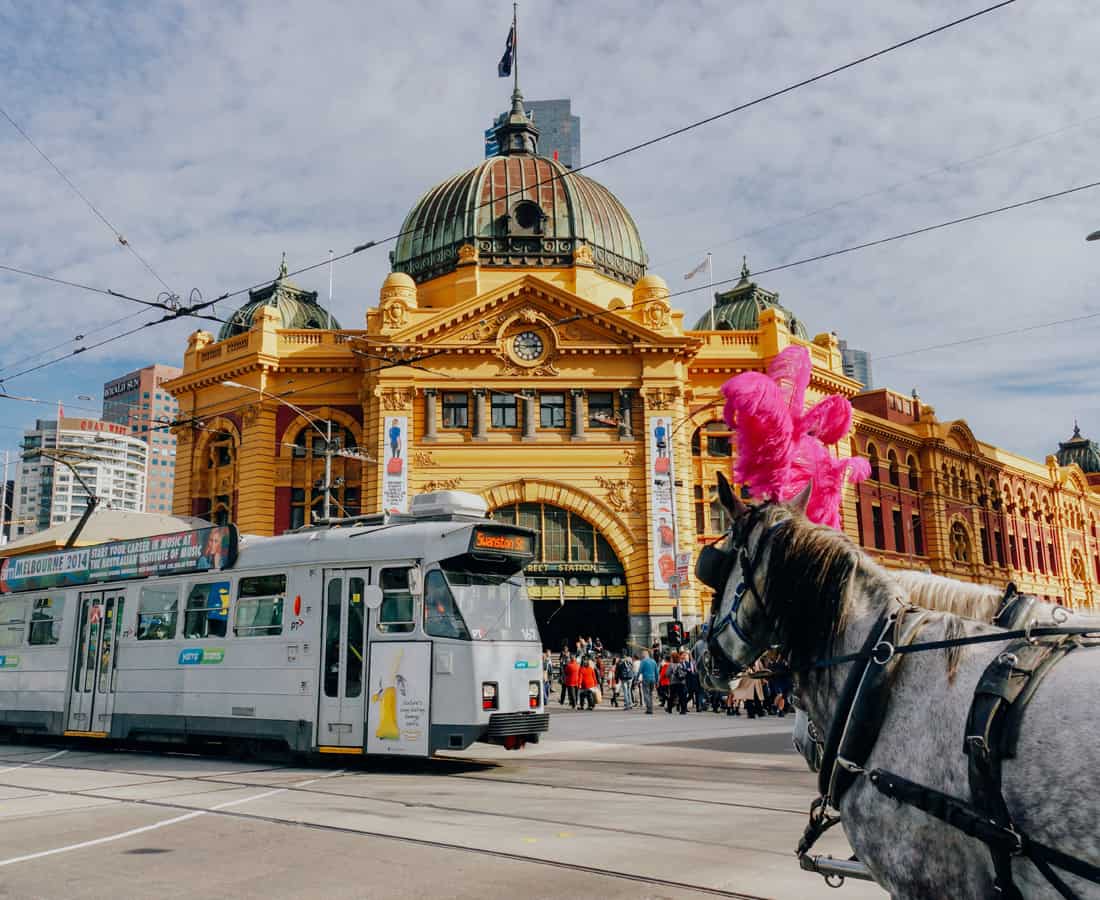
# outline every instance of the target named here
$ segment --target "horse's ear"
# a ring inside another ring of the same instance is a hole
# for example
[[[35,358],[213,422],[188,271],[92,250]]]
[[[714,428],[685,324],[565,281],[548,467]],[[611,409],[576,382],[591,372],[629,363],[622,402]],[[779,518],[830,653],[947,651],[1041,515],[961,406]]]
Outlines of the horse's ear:
[[[813,489],[813,481],[811,479],[799,494],[790,501],[788,505],[791,509],[801,514],[805,514]]]
[[[748,508],[735,493],[723,473],[720,470],[717,474],[718,495],[720,502],[731,518],[735,520],[747,512]]]

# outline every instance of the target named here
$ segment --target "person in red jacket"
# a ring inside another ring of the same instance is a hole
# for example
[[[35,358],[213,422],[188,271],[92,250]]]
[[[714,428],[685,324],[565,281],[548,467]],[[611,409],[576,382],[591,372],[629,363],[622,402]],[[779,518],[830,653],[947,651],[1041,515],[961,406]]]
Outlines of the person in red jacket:
[[[578,700],[578,688],[580,684],[580,664],[575,657],[570,656],[563,668],[563,681],[570,704],[572,708],[576,708]]]
[[[580,708],[584,710],[586,702],[588,710],[594,709],[595,703],[595,692],[598,687],[598,679],[596,670],[592,660],[588,659],[580,669],[579,676],[580,698]]]
[[[660,704],[664,706],[667,702],[670,690],[670,659],[666,656],[660,663],[658,678],[658,684],[657,691]]]

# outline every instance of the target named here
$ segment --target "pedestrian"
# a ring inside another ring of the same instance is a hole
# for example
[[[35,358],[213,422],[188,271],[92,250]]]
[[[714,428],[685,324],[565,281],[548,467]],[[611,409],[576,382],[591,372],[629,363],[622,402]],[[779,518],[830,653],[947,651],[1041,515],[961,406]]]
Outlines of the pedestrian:
[[[659,669],[657,685],[657,690],[659,702],[663,706],[668,704],[670,681],[669,673],[671,665],[671,660],[667,654],[662,660]]]
[[[568,647],[568,642],[565,642],[563,649],[559,655],[558,670],[561,686],[559,701],[559,705],[564,705],[568,696],[568,691],[566,681],[566,667],[571,657]]]
[[[617,678],[617,674],[619,658],[615,657],[612,662],[612,666],[610,670],[610,706],[617,707],[619,698],[620,684]]]
[[[748,718],[764,717],[766,713],[763,704],[764,696],[763,679],[752,677],[753,673],[764,671],[762,660],[758,660],[746,674],[742,676],[732,688],[730,698],[735,701],[743,701]]]
[[[544,651],[542,663],[543,675],[543,705],[548,706],[551,692],[551,684],[553,672],[553,663],[550,651],[547,649]]]
[[[631,660],[634,672],[633,679],[631,683],[632,689],[632,694],[639,709],[643,706],[642,691],[643,693],[642,682],[639,672],[641,663],[639,655],[634,653]]]
[[[681,664],[684,668],[685,680],[685,702],[690,700],[695,712],[705,711],[706,703],[705,695],[701,697],[700,683],[693,658],[689,651],[681,651]]]
[[[603,655],[604,651],[604,647],[601,639],[597,636],[595,639],[593,647],[594,652],[598,657]]]
[[[687,670],[684,658],[687,654],[674,653],[668,671],[669,683],[666,710],[670,715],[675,707],[682,716],[687,713]]]
[[[632,684],[634,677],[634,669],[632,661],[629,656],[624,654],[617,662],[615,668],[615,677],[617,682],[622,688],[624,710],[630,710],[632,707]]]
[[[570,706],[575,709],[578,703],[578,693],[580,682],[581,665],[575,657],[569,657],[568,661],[563,670],[563,681],[564,689],[568,695]]]
[[[595,707],[599,690],[596,670],[591,658],[579,669],[580,707],[583,711],[587,707],[590,711]]]
[[[658,669],[654,660],[650,657],[649,652],[643,649],[641,653],[638,676],[642,690],[642,696],[646,714],[653,714],[653,695],[658,679]]]

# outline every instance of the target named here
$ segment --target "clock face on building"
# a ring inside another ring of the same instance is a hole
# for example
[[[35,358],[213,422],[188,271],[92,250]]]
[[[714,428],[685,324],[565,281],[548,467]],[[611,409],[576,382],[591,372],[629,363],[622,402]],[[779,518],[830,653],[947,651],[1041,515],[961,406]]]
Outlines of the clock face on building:
[[[514,355],[521,360],[528,362],[536,360],[543,354],[544,346],[543,340],[535,331],[525,331],[514,336],[512,348]]]

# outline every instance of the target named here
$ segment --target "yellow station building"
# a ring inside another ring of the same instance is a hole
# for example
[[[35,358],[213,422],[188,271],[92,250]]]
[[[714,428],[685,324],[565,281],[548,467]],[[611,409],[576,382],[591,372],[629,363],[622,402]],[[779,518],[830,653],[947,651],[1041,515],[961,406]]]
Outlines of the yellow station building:
[[[930,406],[888,391],[857,395],[862,385],[845,376],[835,334],[808,335],[802,323],[745,270],[740,285],[717,297],[715,313],[688,327],[661,277],[649,273],[642,239],[626,207],[602,185],[537,154],[538,131],[526,115],[517,89],[510,116],[498,127],[499,154],[431,189],[412,207],[391,257],[391,269],[361,329],[344,329],[285,273],[252,295],[217,336],[199,330],[189,338],[182,375],[165,385],[180,405],[174,513],[237,522],[243,532],[266,535],[309,524],[323,513],[327,435],[347,453],[333,457],[329,495],[333,517],[406,509],[409,497],[422,491],[461,490],[484,496],[495,517],[540,531],[540,557],[526,573],[547,646],[581,634],[599,635],[609,647],[647,643],[678,606],[687,626],[698,621],[711,597],[693,581],[694,551],[726,527],[713,487],[715,470],[729,471],[732,447],[721,417],[719,386],[740,371],[763,368],[784,346],[803,344],[813,359],[810,403],[830,392],[857,398],[857,429],[838,453],[877,453],[876,479],[846,494],[844,527],[887,564],[927,567],[961,577],[1003,583],[1011,578],[1044,595],[1090,604],[1100,570],[1095,521],[1100,508],[1080,452],[1069,465],[1040,465],[978,442],[963,423],[938,423]],[[1070,562],[1040,573],[1032,548]]]

